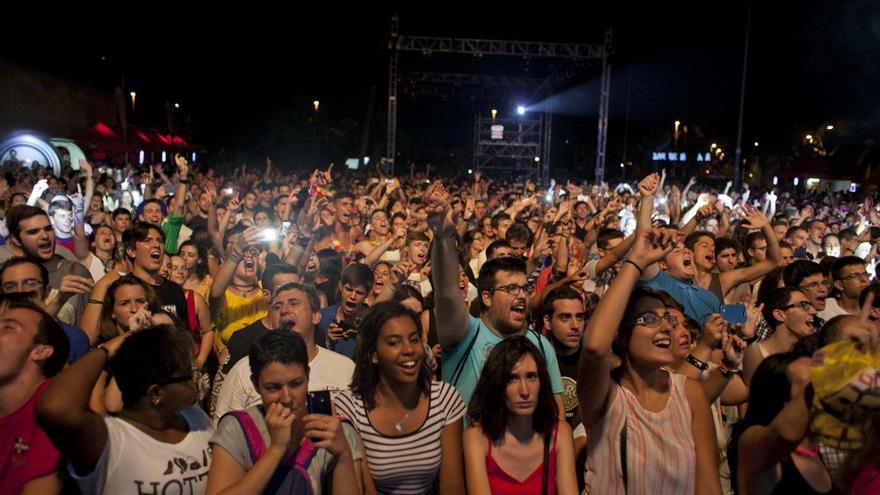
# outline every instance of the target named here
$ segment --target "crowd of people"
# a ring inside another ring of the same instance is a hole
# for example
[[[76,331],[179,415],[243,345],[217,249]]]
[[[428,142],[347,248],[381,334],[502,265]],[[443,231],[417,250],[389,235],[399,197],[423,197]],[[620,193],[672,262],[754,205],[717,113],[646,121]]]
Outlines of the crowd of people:
[[[691,180],[683,185],[658,172],[616,187],[579,181],[547,185],[475,174],[464,176],[386,176],[380,171],[278,170],[269,159],[257,169],[242,164],[224,172],[174,156],[174,164],[100,168],[83,161],[57,178],[47,169],[8,162],[0,172],[0,436],[2,493],[275,494],[675,494],[880,493],[880,285],[873,283],[880,254],[880,219],[872,194],[817,190],[733,190]]]

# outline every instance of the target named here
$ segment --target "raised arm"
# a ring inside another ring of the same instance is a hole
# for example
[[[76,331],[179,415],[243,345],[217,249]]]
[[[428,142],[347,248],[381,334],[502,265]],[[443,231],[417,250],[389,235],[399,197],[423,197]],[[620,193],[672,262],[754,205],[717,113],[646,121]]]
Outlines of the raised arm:
[[[453,349],[465,336],[468,326],[468,312],[458,286],[459,276],[459,267],[455,234],[455,226],[458,220],[453,217],[452,209],[445,197],[445,188],[438,182],[434,182],[428,192],[428,223],[434,234],[431,256],[433,268],[431,275],[435,296],[435,313],[437,321],[438,337],[442,349],[448,351]]]
[[[743,205],[743,211],[746,218],[743,226],[749,229],[761,229],[767,241],[767,259],[751,266],[734,270],[721,274],[720,278],[722,291],[724,295],[742,283],[754,281],[782,265],[782,253],[775,233],[768,218],[755,208],[749,205]]]
[[[187,185],[189,181],[188,176],[188,163],[186,158],[180,154],[175,154],[175,162],[178,172],[178,183],[176,189],[175,196],[171,204],[170,213],[184,214],[185,201],[186,197]]]
[[[110,358],[114,355],[128,334],[126,333],[109,341],[102,347],[87,354],[58,374],[38,401],[36,408],[36,418],[65,458],[69,460],[77,473],[86,474],[94,470],[105,447],[108,433],[103,418],[89,409],[89,400],[94,385]]]
[[[627,303],[639,277],[640,270],[660,259],[673,248],[678,237],[675,232],[658,230],[639,234],[634,244],[627,262],[621,268],[617,276],[595,309],[584,334],[578,383],[578,396],[582,414],[582,421],[586,428],[592,426],[606,413],[611,387],[611,379],[612,345],[621,322]]]

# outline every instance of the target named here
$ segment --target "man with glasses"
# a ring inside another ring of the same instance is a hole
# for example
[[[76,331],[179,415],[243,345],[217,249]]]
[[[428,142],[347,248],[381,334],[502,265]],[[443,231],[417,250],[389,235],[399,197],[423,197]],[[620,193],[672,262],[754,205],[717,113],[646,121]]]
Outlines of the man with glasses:
[[[443,350],[442,379],[456,387],[465,403],[469,402],[481,373],[484,362],[492,348],[508,336],[524,335],[543,352],[561,419],[565,417],[562,395],[564,390],[555,353],[549,341],[538,333],[527,330],[527,312],[529,295],[526,288],[527,278],[525,262],[514,257],[503,257],[487,261],[481,268],[477,281],[479,295],[477,300],[482,310],[479,318],[470,316],[459,288],[459,265],[455,239],[455,227],[458,221],[443,194],[442,185],[432,186],[428,208],[429,224],[434,233],[432,283],[435,290],[435,310],[439,343]]]
[[[832,265],[831,272],[833,279],[833,287],[836,291],[837,299],[828,297],[824,310],[819,313],[820,317],[827,321],[838,315],[845,315],[860,314],[859,297],[863,289],[868,285],[869,279],[864,260],[855,256],[846,256],[836,260]]]
[[[784,268],[783,277],[785,287],[798,289],[805,295],[816,311],[820,313],[825,310],[831,284],[827,279],[825,269],[817,263],[804,260],[797,260]],[[815,328],[821,328],[826,320],[818,315],[814,319]]]
[[[49,277],[48,270],[41,264],[24,257],[15,257],[9,259],[0,266],[0,288],[4,294],[29,293],[31,302],[43,308],[50,314],[54,315],[59,310],[61,297],[57,294],[50,298],[51,289],[48,284]],[[68,358],[68,362],[72,363],[89,351],[89,339],[81,329],[65,323],[60,323],[70,342]],[[66,286],[62,284],[62,290]]]

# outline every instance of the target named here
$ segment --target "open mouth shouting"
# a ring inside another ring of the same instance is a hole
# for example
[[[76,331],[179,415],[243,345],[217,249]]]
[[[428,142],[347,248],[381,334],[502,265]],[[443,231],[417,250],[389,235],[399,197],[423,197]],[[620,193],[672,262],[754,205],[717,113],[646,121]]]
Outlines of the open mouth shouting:
[[[510,309],[510,314],[513,319],[517,321],[524,321],[526,317],[526,304],[524,298],[515,300]]]
[[[39,253],[42,258],[48,258],[52,256],[54,252],[54,246],[50,239],[46,239],[38,242],[37,245],[37,249]]]

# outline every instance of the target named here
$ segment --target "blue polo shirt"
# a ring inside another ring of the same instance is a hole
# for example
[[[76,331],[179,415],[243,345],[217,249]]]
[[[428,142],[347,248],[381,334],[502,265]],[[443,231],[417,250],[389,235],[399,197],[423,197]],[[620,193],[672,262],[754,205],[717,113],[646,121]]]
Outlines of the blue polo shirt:
[[[693,280],[689,283],[680,281],[668,275],[664,270],[660,270],[657,276],[649,280],[641,280],[639,284],[655,289],[664,291],[683,306],[685,314],[694,319],[702,325],[711,314],[720,312],[721,303],[715,294],[700,287]]]

